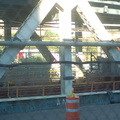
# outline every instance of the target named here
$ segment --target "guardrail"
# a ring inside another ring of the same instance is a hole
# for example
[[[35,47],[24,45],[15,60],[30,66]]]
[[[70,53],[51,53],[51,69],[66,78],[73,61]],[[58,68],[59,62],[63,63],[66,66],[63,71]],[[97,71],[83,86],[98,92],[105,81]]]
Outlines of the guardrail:
[[[24,86],[11,86],[9,83],[7,87],[0,87],[0,98],[13,98],[22,97],[39,96],[43,96],[56,95],[60,95],[61,88],[60,84],[44,85],[40,85]],[[75,93],[93,92],[103,91],[118,90],[119,90],[120,82],[120,81],[109,81],[107,82],[100,82],[84,83],[73,83],[73,86],[75,90]]]

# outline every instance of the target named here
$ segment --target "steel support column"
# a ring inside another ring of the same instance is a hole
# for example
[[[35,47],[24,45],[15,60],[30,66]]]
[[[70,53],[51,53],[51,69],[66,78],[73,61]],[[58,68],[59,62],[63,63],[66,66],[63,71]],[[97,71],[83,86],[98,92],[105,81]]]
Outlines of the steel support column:
[[[67,43],[69,41],[64,41],[63,39],[67,39],[69,40],[71,37],[71,9],[67,8],[67,5],[62,13],[60,10],[59,14],[60,28],[59,30],[61,31],[59,33],[61,41],[63,41]],[[71,94],[72,86],[72,79],[69,78],[69,76],[72,76],[72,68],[70,64],[64,64],[66,65],[61,65],[61,94],[71,95],[69,94]],[[62,46],[61,49],[61,61],[72,61],[71,52],[71,46]]]

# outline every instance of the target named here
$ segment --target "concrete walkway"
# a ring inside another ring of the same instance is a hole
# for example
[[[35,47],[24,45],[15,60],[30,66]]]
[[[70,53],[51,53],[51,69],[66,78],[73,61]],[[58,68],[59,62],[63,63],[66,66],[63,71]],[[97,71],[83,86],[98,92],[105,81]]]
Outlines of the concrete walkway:
[[[96,105],[92,106],[80,107],[80,120],[120,120],[120,104],[110,104],[108,105]],[[51,109],[47,110],[43,110],[30,112],[19,113],[13,114],[8,114],[0,115],[0,120],[65,120],[65,109]]]

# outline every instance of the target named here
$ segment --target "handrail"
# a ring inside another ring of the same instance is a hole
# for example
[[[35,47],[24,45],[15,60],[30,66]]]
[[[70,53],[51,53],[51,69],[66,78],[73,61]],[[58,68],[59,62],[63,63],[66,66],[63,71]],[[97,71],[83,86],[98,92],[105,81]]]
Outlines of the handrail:
[[[16,89],[16,98],[21,96],[20,93],[19,89],[20,91],[20,89],[31,88],[41,88],[42,92],[42,94],[41,92],[42,96],[45,96],[45,90],[47,86],[47,88],[54,87],[60,87],[60,84],[51,84],[53,85],[49,84],[51,85],[38,85],[24,86],[12,86],[8,85],[8,87],[0,87],[0,90],[4,89],[2,90],[4,90],[5,88],[8,93],[7,95],[9,99],[11,97],[10,94],[10,90],[12,89]],[[88,82],[82,83],[73,83],[73,86],[77,86],[78,84],[78,86],[83,85],[91,85],[89,86],[90,90],[89,92],[93,92],[94,90],[94,85],[99,84],[97,85],[101,84],[105,85],[106,84],[112,84],[112,90],[115,90],[116,88],[115,84],[118,83],[120,83],[120,81],[106,81],[102,82],[94,82],[86,83]]]

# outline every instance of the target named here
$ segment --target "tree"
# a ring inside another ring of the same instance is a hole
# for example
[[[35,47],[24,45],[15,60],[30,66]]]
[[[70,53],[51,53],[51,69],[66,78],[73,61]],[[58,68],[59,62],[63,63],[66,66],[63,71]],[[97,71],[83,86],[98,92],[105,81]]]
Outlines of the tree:
[[[46,30],[43,37],[43,40],[48,41],[59,41],[59,37],[58,34],[50,30]]]

